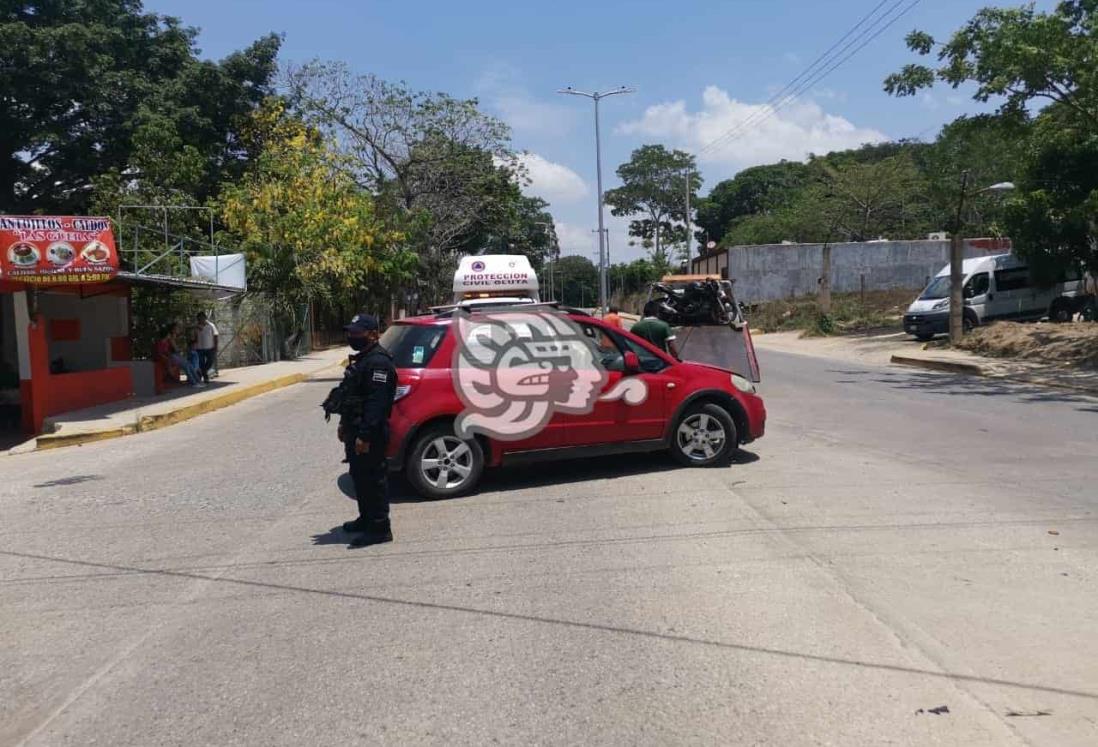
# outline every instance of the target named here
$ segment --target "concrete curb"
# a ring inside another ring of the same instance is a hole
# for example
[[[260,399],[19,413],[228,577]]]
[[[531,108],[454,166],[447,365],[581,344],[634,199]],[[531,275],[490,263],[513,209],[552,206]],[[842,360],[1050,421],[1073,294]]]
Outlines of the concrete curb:
[[[251,398],[300,383],[338,367],[346,365],[344,361],[307,373],[296,373],[255,384],[161,414],[140,417],[135,424],[103,430],[68,434],[62,433],[44,434],[37,437],[36,450],[45,450],[79,445],[117,438],[160,429],[186,421],[198,416],[229,407]]]
[[[978,365],[974,364],[892,355],[891,363],[944,372],[977,376],[998,380],[1077,392],[1088,396],[1098,396],[1098,386],[1059,381],[1043,377],[1024,374],[1013,375],[990,372]]]
[[[891,355],[890,363],[943,372],[980,376],[987,376],[985,370],[978,365],[937,359],[928,359],[896,355]]]

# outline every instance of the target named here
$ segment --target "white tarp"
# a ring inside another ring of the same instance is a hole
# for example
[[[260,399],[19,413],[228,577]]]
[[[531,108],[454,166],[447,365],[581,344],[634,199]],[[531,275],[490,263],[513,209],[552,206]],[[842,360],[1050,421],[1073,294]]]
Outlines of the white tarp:
[[[215,283],[220,286],[247,290],[246,275],[246,262],[244,254],[226,254],[215,256],[194,256],[190,257],[191,276],[200,279]]]

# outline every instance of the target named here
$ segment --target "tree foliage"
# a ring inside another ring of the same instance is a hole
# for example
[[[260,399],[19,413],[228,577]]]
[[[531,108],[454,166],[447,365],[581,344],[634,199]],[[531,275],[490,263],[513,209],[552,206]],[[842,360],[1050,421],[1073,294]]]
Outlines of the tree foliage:
[[[718,183],[709,194],[698,201],[696,224],[699,230],[696,235],[699,241],[721,241],[726,233],[750,216],[770,215],[776,210],[788,205],[794,194],[809,182],[809,171],[805,163],[784,161],[778,163],[747,168],[740,172],[733,178]]]
[[[248,129],[250,141],[263,144],[253,168],[240,183],[226,184],[219,201],[220,212],[228,233],[248,256],[254,289],[268,293],[276,301],[279,313],[293,324],[299,323],[301,307],[315,300],[341,305],[353,300],[362,289],[390,290],[385,285],[410,278],[415,258],[400,247],[401,234],[387,227],[378,215],[372,197],[354,183],[341,162],[341,157],[317,131],[287,115],[279,101],[273,99],[255,115]]]
[[[669,151],[661,145],[645,145],[633,151],[629,161],[619,166],[616,172],[623,186],[604,192],[604,199],[614,216],[642,216],[630,222],[630,236],[652,241],[652,255],[655,261],[666,263],[668,259],[667,245],[685,242],[686,194],[689,188],[692,204],[702,183],[693,155],[679,150]]]
[[[555,267],[555,274],[559,278],[563,292],[560,301],[565,305],[577,307],[590,307],[598,303],[599,288],[598,270],[592,261],[585,257],[577,255],[570,255],[559,258]]]
[[[235,134],[242,119],[269,93],[281,39],[271,35],[218,63],[198,60],[195,44],[196,30],[182,25],[178,19],[145,12],[139,0],[9,2],[0,13],[0,189],[0,212],[82,212],[90,206],[92,181],[114,173],[116,181],[176,184],[203,200],[226,178],[241,172],[243,160]]]
[[[937,50],[937,68],[913,63],[885,80],[885,90],[897,96],[911,95],[940,81],[956,88],[966,83],[975,86],[974,99],[984,102],[994,100],[1000,104],[1000,120],[1016,128],[1009,135],[1015,146],[1007,149],[998,170],[1009,169],[1014,173],[993,178],[1010,178],[1018,189],[1005,203],[1002,214],[1004,228],[1015,240],[1016,250],[1049,277],[1070,264],[1098,267],[1098,226],[1094,216],[1098,203],[1098,179],[1095,175],[1098,148],[1098,0],[1065,0],[1049,12],[1038,11],[1032,4],[1018,8],[985,8],[943,44],[924,32],[915,31],[906,39],[910,50],[927,57]]]

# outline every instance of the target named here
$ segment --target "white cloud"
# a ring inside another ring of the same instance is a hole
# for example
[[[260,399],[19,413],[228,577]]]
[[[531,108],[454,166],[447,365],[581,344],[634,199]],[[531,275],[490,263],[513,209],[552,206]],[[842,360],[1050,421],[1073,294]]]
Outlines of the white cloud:
[[[574,108],[551,100],[552,94],[547,92],[545,98],[533,96],[522,81],[522,77],[518,69],[505,63],[500,63],[482,74],[474,86],[485,103],[518,134],[560,137],[569,134],[576,124],[578,113]]]
[[[522,153],[518,158],[526,168],[530,183],[524,187],[523,192],[540,197],[553,204],[574,202],[588,196],[590,191],[584,180],[575,172],[566,166],[550,161],[535,153]]]
[[[589,228],[565,221],[555,220],[554,225],[562,255],[582,255],[591,258],[594,251],[595,233]]]
[[[702,110],[689,112],[683,100],[649,106],[641,119],[624,124],[618,129],[624,134],[663,139],[676,146],[699,154],[699,162],[731,167],[734,171],[750,166],[775,162],[783,159],[800,160],[813,153],[820,154],[888,140],[887,136],[877,130],[858,127],[843,117],[827,113],[814,101],[798,101],[769,116],[771,110],[764,105],[747,103],[731,98],[727,92],[715,86],[704,89]],[[735,138],[727,139],[701,154],[701,148],[747,123]]]

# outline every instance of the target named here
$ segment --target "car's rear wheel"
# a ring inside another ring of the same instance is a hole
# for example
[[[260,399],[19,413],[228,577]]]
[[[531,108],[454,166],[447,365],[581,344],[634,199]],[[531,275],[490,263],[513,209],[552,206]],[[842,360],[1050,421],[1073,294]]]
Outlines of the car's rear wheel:
[[[1067,323],[1072,321],[1074,316],[1074,310],[1069,302],[1062,300],[1057,300],[1052,304],[1049,314],[1050,321],[1057,323]]]
[[[675,459],[684,465],[704,467],[726,464],[738,447],[738,436],[734,422],[730,414],[718,405],[709,403],[692,406],[681,416],[672,433],[671,452]]]
[[[456,436],[451,425],[437,425],[428,428],[417,436],[406,463],[405,472],[410,483],[419,494],[431,498],[443,498],[456,496],[472,490],[480,480],[484,466],[484,454],[480,444],[474,439],[463,440]]]

